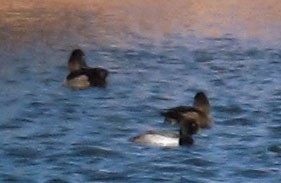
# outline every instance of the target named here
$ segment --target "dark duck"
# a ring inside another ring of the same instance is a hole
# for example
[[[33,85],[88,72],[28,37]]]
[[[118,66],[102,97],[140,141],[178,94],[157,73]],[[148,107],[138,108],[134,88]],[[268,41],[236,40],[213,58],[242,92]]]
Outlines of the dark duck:
[[[106,83],[106,79],[109,73],[106,69],[98,67],[94,68],[89,67],[86,63],[85,59],[85,55],[83,51],[80,49],[77,49],[73,50],[68,61],[68,67],[70,72],[67,76],[65,82],[66,86],[67,86],[73,89],[85,89],[87,88],[96,86],[97,87],[106,87],[107,81]]]
[[[193,106],[180,106],[168,109],[161,111],[161,115],[165,116],[165,121],[173,124],[174,123],[179,123],[180,119],[183,117],[187,119],[194,119],[198,124],[199,128],[210,128],[212,123],[210,115],[210,104],[208,99],[204,92],[198,92],[194,97],[194,99]]]

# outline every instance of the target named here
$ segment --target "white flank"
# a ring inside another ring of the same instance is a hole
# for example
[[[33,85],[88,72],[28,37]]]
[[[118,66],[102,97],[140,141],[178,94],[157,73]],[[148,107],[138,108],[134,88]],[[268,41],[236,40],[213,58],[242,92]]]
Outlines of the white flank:
[[[72,88],[77,89],[82,89],[86,88],[90,86],[89,78],[85,75],[81,75],[81,76],[76,77],[70,80],[68,80],[66,81],[66,85]]]
[[[179,145],[179,138],[176,138],[165,136],[158,134],[145,134],[143,137],[143,141],[140,143],[150,144],[148,145],[163,147],[175,147]]]

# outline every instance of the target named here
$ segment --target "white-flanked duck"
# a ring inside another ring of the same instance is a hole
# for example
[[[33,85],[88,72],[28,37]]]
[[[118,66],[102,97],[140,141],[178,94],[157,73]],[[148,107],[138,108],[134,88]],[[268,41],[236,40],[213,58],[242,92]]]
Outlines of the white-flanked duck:
[[[148,131],[145,133],[141,135],[131,138],[131,142],[132,141],[139,144],[152,146],[163,147],[168,147],[185,146],[189,146],[193,144],[194,142],[192,135],[196,134],[198,130],[199,129],[198,124],[195,120],[191,119],[182,119],[180,123],[180,128],[178,134],[176,133],[167,132],[159,131]]]

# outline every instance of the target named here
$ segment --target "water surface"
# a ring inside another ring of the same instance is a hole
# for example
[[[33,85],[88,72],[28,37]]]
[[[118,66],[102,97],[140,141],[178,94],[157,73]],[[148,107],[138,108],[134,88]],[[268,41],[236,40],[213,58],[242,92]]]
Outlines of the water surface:
[[[1,147],[0,154],[0,181],[5,182],[281,182],[281,146],[280,142],[281,92],[280,72],[281,46],[281,3],[277,0],[262,1],[238,0],[221,1],[193,0],[179,0],[171,2],[140,0],[135,1],[123,0],[104,1],[94,0],[77,1],[71,0],[64,2],[56,0],[44,1],[31,0],[15,1],[1,1],[0,27],[0,106],[2,110],[0,120]],[[163,119],[159,114],[160,109],[182,105],[190,105],[196,92],[201,90],[206,92],[210,99],[214,124],[211,129],[201,131],[194,137],[195,145],[189,148],[157,148],[141,146],[131,143],[128,139],[147,130],[176,130],[176,128],[163,123]],[[68,72],[66,63],[71,50],[79,47],[85,51],[88,63],[92,66],[101,66],[110,70],[109,84],[106,89],[93,88],[81,91],[70,90],[62,84]]]

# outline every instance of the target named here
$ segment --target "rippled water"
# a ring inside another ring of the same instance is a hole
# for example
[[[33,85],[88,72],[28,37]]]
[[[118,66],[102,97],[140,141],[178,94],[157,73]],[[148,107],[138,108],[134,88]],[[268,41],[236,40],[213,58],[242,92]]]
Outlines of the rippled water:
[[[0,127],[1,140],[0,161],[0,182],[281,182],[281,83],[280,79],[281,67],[281,33],[280,1],[258,1],[205,1],[179,0],[175,3],[158,1],[132,1],[126,0],[105,2],[87,0],[80,2],[71,0],[67,3],[56,0],[48,1],[5,1],[1,0],[0,39],[0,104],[1,108]],[[142,146],[131,143],[128,139],[147,130],[157,129],[176,130],[176,128],[163,123],[163,118],[158,114],[161,109],[191,103],[194,93],[200,90],[205,91],[210,99],[214,124],[211,129],[201,131],[194,137],[195,145],[189,148],[157,148]],[[63,82],[68,72],[66,65],[70,51],[78,46],[86,52],[88,64],[92,66],[101,66],[110,70],[109,84],[106,89],[94,88],[82,91],[74,91],[64,87]]]

